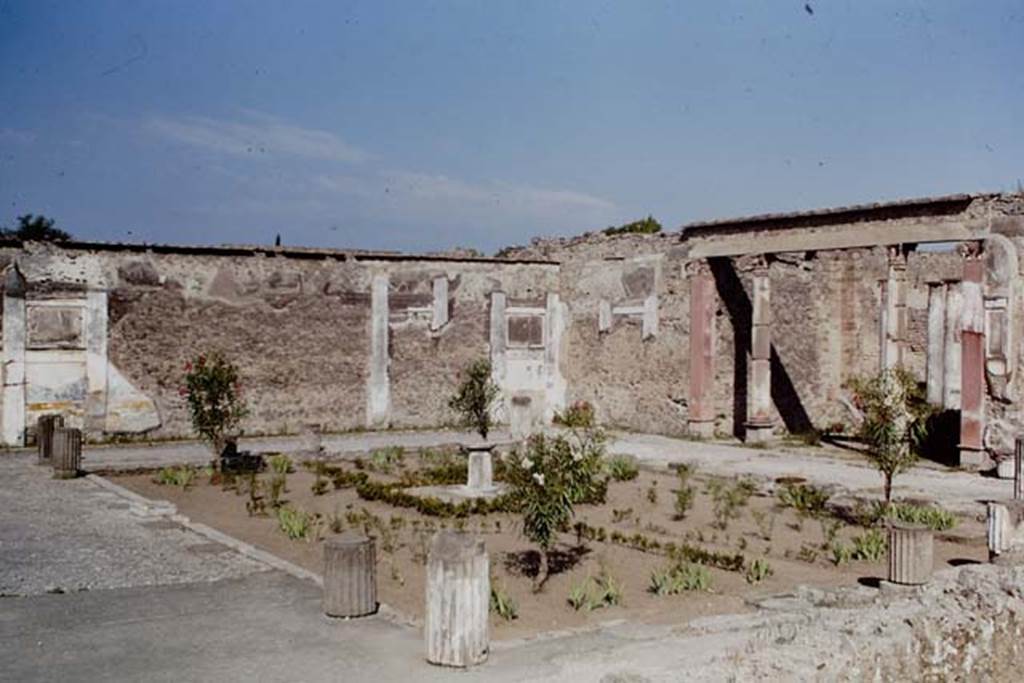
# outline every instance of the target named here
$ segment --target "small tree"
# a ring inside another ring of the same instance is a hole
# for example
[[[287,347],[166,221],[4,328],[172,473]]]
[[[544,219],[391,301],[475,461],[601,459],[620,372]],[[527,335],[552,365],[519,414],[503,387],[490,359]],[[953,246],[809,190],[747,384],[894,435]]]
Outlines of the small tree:
[[[499,393],[499,388],[491,379],[492,367],[487,359],[478,359],[472,363],[463,371],[464,377],[455,394],[449,399],[448,406],[460,415],[463,424],[477,432],[485,441],[493,424],[491,411]]]
[[[523,516],[523,534],[539,547],[541,562],[534,590],[541,590],[549,575],[549,556],[558,532],[567,529],[576,504],[604,500],[607,482],[599,476],[603,469],[604,435],[594,422],[593,410],[588,403],[581,402],[572,406],[557,419],[570,430],[567,436],[560,435],[552,437],[537,433],[528,439],[523,456],[514,452],[505,457],[505,481],[511,486],[511,494]]]
[[[181,390],[188,403],[193,430],[204,440],[211,444],[216,458],[220,456],[226,443],[227,437],[237,430],[241,420],[248,412],[241,397],[238,368],[216,352],[209,355],[201,355],[186,364],[185,386]]]
[[[927,434],[927,420],[935,410],[926,401],[917,381],[912,374],[901,368],[886,369],[872,378],[853,380],[850,385],[854,395],[854,404],[863,413],[858,433],[868,447],[868,454],[875,466],[883,476],[886,507],[891,503],[893,479],[896,475],[909,469],[917,459],[917,450]]]

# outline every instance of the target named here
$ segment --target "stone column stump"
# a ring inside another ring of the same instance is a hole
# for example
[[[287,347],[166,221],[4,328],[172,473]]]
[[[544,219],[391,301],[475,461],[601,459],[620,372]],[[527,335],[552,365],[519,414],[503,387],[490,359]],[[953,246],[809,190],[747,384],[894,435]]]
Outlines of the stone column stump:
[[[326,615],[333,617],[359,617],[375,613],[378,607],[377,596],[374,540],[354,532],[347,532],[342,535],[328,538],[324,545],[324,570],[323,609]]]
[[[300,434],[302,456],[314,458],[321,456],[323,451],[322,438],[322,426],[318,423],[308,423],[304,425]]]
[[[1014,465],[1013,490],[1013,500],[1019,501],[1024,500],[1024,438],[1018,437],[1015,441],[1015,448],[1013,461]]]
[[[920,525],[894,523],[889,527],[888,538],[888,580],[892,583],[903,585],[923,585],[931,579],[933,568],[933,533],[931,529]]]
[[[490,490],[494,488],[493,480],[492,446],[468,447],[468,468],[467,487],[476,490]]]
[[[988,512],[987,521],[987,533],[989,556],[991,562],[1001,564],[1019,564],[1024,562],[1024,501],[1015,500],[1001,503],[989,502],[987,508]]]
[[[47,465],[51,463],[52,455],[52,446],[54,430],[64,426],[64,419],[62,415],[44,415],[38,419],[36,431],[37,453],[37,463],[40,465]]]
[[[76,428],[61,428],[54,429],[52,439],[52,455],[53,477],[57,479],[70,479],[79,476],[81,466],[82,432]]]
[[[435,535],[430,548],[427,567],[425,637],[428,663],[454,667],[465,667],[485,662],[489,650],[489,627],[488,622],[490,595],[489,572],[489,558],[482,540],[465,534],[443,531]]]

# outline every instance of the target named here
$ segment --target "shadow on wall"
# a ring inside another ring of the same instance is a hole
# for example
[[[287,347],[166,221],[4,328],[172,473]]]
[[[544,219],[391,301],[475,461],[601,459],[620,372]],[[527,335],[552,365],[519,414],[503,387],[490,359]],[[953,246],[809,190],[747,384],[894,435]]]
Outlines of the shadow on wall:
[[[747,420],[748,386],[748,357],[751,352],[752,303],[730,258],[709,258],[709,264],[714,277],[719,298],[724,302],[734,333],[734,367],[733,434],[742,440],[745,436],[745,424]],[[814,426],[805,410],[788,373],[783,365],[773,343],[770,358],[771,382],[771,396],[788,432],[798,434],[810,431]]]

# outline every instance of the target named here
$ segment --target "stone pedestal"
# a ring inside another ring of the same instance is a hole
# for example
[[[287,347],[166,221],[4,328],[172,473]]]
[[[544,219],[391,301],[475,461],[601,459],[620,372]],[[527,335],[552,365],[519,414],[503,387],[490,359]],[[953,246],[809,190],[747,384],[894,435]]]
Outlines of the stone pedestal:
[[[988,506],[987,535],[990,562],[998,563],[1019,563],[1024,561],[1024,501],[1007,501],[1000,503],[990,502]]]
[[[323,610],[326,615],[333,617],[358,617],[374,613],[378,609],[377,600],[374,540],[350,531],[339,536],[328,538],[324,545],[324,571]]]
[[[301,443],[300,447],[302,456],[312,458],[319,457],[322,453],[322,426],[317,423],[307,423],[303,427],[300,437]]]
[[[490,597],[489,572],[489,560],[483,541],[471,536],[443,530],[435,535],[430,548],[427,565],[425,635],[427,661],[433,664],[455,667],[465,667],[485,662],[489,650],[489,626],[488,621]]]
[[[81,430],[73,428],[58,428],[53,431],[52,444],[52,455],[53,477],[59,479],[68,479],[78,477],[81,469],[81,460],[82,438]]]
[[[37,422],[36,434],[37,450],[37,463],[41,465],[47,465],[51,463],[52,459],[52,446],[53,436],[55,429],[64,427],[64,418],[60,415],[46,415],[39,418]]]
[[[467,488],[473,490],[490,491],[494,489],[492,456],[493,446],[468,447],[468,471]]]
[[[922,585],[930,580],[933,569],[933,531],[925,526],[895,523],[888,530],[888,582],[903,585]]]

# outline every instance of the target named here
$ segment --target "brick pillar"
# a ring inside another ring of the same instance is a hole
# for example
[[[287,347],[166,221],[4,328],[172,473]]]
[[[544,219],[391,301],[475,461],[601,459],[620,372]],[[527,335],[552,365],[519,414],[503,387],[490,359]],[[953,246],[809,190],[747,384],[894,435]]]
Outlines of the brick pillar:
[[[748,420],[746,426],[746,442],[759,443],[766,441],[771,437],[773,425],[771,417],[772,404],[770,359],[771,355],[771,319],[769,270],[765,260],[761,259],[755,267],[753,274],[752,298],[751,363],[751,378],[748,394]]]
[[[882,370],[903,365],[907,336],[906,281],[906,254],[901,245],[888,248],[888,269],[887,278],[882,281],[882,297],[883,313],[881,317],[881,342],[880,357]]]
[[[984,372],[984,305],[982,287],[984,272],[984,263],[981,253],[980,245],[972,244],[965,253],[963,265],[961,331],[961,395],[960,466],[971,469],[982,467],[988,460],[983,446],[985,377]]]
[[[687,269],[690,286],[690,328],[689,341],[690,347],[689,372],[688,431],[693,436],[710,437],[714,432],[714,409],[712,395],[714,368],[713,364],[715,349],[715,318],[716,298],[714,278],[706,261],[689,262]]]

